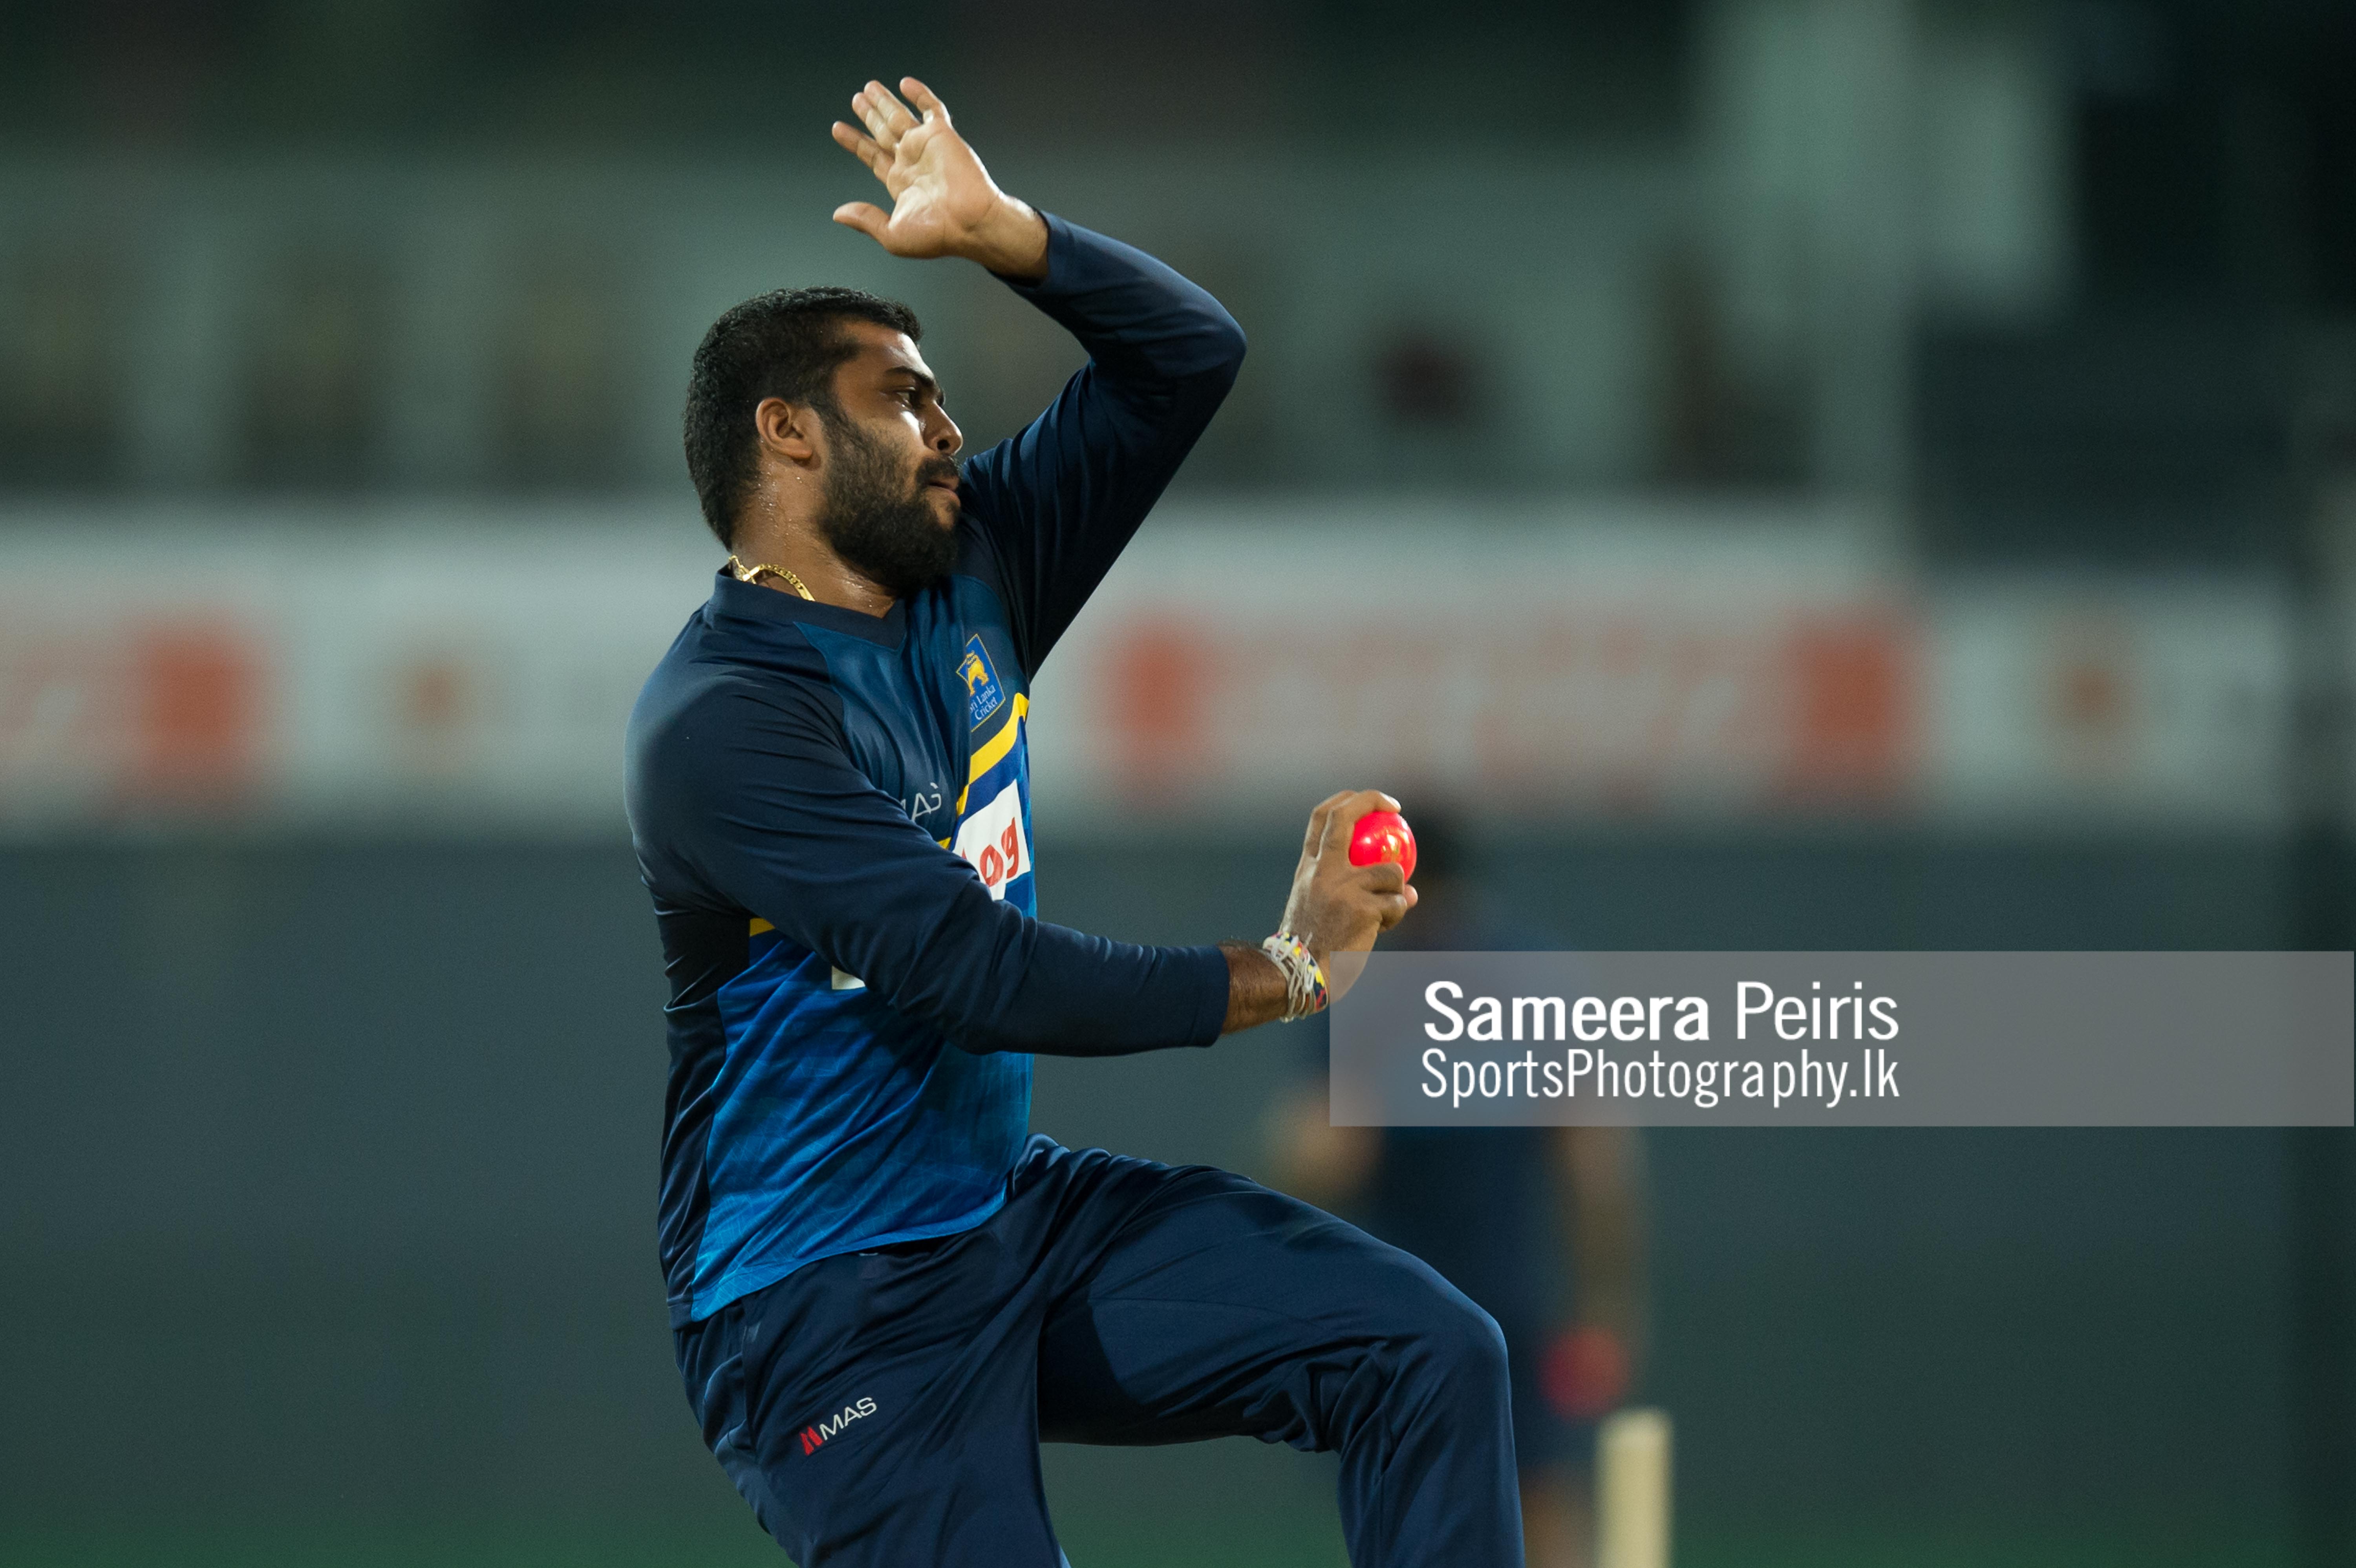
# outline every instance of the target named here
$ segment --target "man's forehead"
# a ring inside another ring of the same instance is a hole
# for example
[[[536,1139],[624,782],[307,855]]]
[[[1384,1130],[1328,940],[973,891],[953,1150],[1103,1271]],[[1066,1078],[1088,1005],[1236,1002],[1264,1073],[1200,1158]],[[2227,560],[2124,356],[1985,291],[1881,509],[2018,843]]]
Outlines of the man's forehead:
[[[906,369],[928,381],[936,379],[914,342],[904,333],[876,323],[860,321],[848,324],[859,348],[851,362],[877,377],[896,369]]]

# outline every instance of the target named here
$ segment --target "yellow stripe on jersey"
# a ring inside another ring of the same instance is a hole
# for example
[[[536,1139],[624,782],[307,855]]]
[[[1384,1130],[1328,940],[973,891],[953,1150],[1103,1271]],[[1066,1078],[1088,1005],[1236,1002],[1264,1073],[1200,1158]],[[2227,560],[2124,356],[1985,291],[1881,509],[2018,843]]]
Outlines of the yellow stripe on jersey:
[[[773,923],[764,919],[755,917],[750,920],[748,935],[756,935],[774,931]]]
[[[962,816],[972,781],[984,775],[1011,752],[1019,737],[1020,725],[1027,713],[1027,695],[1019,693],[1013,699],[1012,710],[1006,723],[972,755],[967,782],[956,804],[956,814]]]

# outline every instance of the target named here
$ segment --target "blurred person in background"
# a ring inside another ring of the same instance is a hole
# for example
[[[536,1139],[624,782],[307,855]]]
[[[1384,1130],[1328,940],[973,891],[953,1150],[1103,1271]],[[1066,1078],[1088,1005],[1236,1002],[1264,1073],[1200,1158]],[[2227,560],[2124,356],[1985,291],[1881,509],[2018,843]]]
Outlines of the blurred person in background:
[[[1269,1127],[1274,1186],[1311,1203],[1348,1215],[1375,1235],[1422,1259],[1494,1317],[1506,1337],[1527,1560],[1532,1568],[1586,1568],[1594,1556],[1593,1465],[1597,1423],[1632,1390],[1643,1345],[1645,1297],[1643,1147],[1636,1129],[1607,1127],[1365,1127],[1332,1125],[1321,1028],[1312,1044],[1320,1072],[1273,1105]],[[1387,933],[1380,945],[1394,950],[1433,952],[1510,951],[1526,946],[1489,907],[1452,822],[1444,813],[1419,805],[1413,819],[1419,843],[1417,917]]]

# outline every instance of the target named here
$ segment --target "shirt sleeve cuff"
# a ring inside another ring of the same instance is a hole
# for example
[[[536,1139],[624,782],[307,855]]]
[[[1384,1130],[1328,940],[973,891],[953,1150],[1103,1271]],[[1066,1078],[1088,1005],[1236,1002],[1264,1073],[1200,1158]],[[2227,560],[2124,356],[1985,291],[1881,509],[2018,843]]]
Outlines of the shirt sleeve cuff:
[[[1219,1040],[1226,1018],[1231,983],[1226,955],[1216,944],[1177,949],[1189,985],[1194,987],[1194,1014],[1184,1044],[1205,1048]]]
[[[1017,293],[1028,298],[1055,295],[1066,292],[1076,241],[1071,226],[1055,214],[1041,210],[1039,214],[1048,229],[1047,269],[1044,276],[1035,281],[992,273]]]

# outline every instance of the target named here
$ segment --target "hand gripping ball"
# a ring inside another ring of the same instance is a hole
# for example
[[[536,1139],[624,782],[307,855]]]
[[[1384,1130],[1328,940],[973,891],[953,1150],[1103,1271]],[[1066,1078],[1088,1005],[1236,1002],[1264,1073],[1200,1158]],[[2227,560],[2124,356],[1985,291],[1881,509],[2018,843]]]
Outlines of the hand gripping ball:
[[[1411,880],[1416,867],[1417,856],[1415,837],[1404,818],[1397,812],[1378,810],[1365,814],[1355,822],[1349,848],[1349,863],[1359,866],[1387,862],[1399,864],[1404,877]]]

